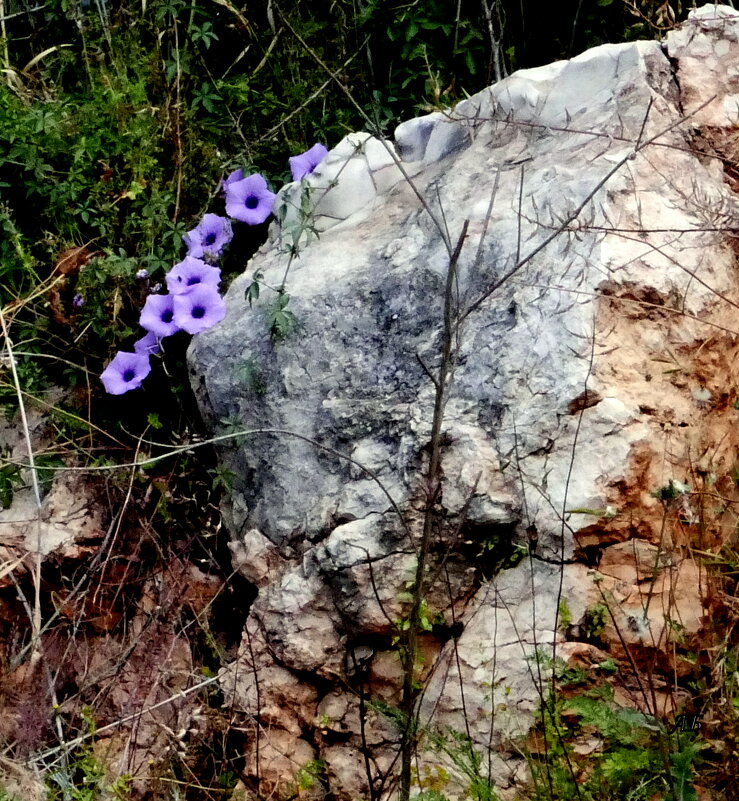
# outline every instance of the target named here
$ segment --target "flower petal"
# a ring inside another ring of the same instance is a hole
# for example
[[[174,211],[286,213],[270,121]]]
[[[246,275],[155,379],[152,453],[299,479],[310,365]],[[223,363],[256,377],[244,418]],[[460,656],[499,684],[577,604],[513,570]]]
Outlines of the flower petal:
[[[188,256],[195,258],[201,258],[206,254],[217,259],[223,249],[233,238],[231,223],[227,218],[208,213],[195,228],[183,235],[183,239],[188,249]]]
[[[165,337],[176,333],[179,329],[173,319],[174,313],[173,296],[174,295],[150,295],[147,299],[142,310],[139,322],[142,327],[160,337]]]
[[[101,375],[101,379],[106,390],[109,394],[120,395],[132,389],[138,389],[151,370],[148,355],[128,352],[119,352],[108,365]]]
[[[225,186],[226,200],[226,210],[229,216],[250,225],[256,225],[262,223],[270,216],[276,195],[269,190],[266,181],[262,175],[255,173],[240,181],[236,181]]]
[[[199,259],[188,256],[181,262],[175,265],[166,275],[167,288],[171,294],[175,295],[184,293],[199,285],[206,285],[217,291],[221,275],[220,269],[209,265]]]
[[[134,352],[139,354],[150,355],[154,355],[160,353],[161,349],[158,336],[150,331],[145,336],[134,342]]]
[[[174,319],[179,327],[190,334],[196,334],[214,326],[224,318],[226,313],[226,305],[220,295],[212,287],[205,285],[201,285],[184,294],[174,296]]]
[[[301,179],[306,175],[314,171],[328,153],[328,149],[322,143],[318,143],[303,153],[289,159],[293,182]]]

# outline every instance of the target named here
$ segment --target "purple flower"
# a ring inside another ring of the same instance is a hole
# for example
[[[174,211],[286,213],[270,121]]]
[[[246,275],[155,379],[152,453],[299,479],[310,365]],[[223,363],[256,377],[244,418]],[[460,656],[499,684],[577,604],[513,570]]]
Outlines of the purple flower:
[[[175,265],[166,275],[167,288],[171,294],[178,295],[188,292],[194,287],[201,285],[209,286],[212,290],[217,291],[220,280],[221,273],[220,269],[209,265],[199,259],[188,256],[181,262]]]
[[[130,390],[139,388],[150,371],[149,356],[140,353],[119,352],[103,371],[101,378],[106,390],[109,394],[120,395]]]
[[[188,256],[200,259],[206,254],[217,258],[223,249],[231,240],[233,236],[231,224],[228,219],[215,214],[204,214],[203,219],[195,228],[184,235],[183,240],[188,249]]]
[[[147,270],[145,268],[141,268],[143,269],[138,270],[135,275],[136,279],[141,280],[148,278],[149,274]]]
[[[206,284],[195,287],[187,293],[174,296],[174,320],[179,327],[191,334],[196,334],[213,326],[219,322],[225,317],[226,311],[225,303],[216,290]]]
[[[220,185],[221,191],[222,196],[225,197],[227,187],[231,184],[235,182],[243,180],[244,178],[243,170],[239,168],[231,172],[228,177],[222,180]]]
[[[230,183],[225,186],[226,200],[226,211],[230,217],[253,226],[262,223],[270,216],[276,195],[269,190],[266,181],[262,175],[255,173],[241,180]]]
[[[84,305],[85,301],[83,296],[79,293],[76,293],[72,301],[73,308],[80,308]]]
[[[224,189],[232,183],[243,180],[245,177],[242,169],[238,168],[229,174],[229,176],[223,181]]]
[[[154,355],[159,353],[161,349],[160,346],[159,339],[155,333],[149,331],[146,335],[134,343],[134,351],[139,354],[150,355]]]
[[[289,160],[293,181],[297,181],[301,179],[306,175],[312,173],[328,153],[328,149],[322,144],[318,143],[302,154],[296,156],[290,157]]]
[[[180,329],[173,320],[174,314],[174,295],[150,295],[147,299],[142,310],[139,323],[142,327],[160,337],[165,337],[175,333]]]

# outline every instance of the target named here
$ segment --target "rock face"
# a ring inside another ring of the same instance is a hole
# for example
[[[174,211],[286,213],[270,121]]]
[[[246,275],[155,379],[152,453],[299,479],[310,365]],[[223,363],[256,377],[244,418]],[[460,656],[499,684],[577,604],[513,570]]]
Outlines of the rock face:
[[[40,485],[38,500],[33,489],[30,470],[22,469],[17,475],[3,476],[0,504],[0,554],[4,567],[0,572],[0,586],[12,586],[11,569],[24,573],[33,563],[35,553],[39,552],[44,559],[53,554],[59,557],[71,557],[104,535],[102,510],[96,501],[95,489],[78,474],[60,472],[48,481],[47,493]],[[0,452],[9,454],[15,462],[28,462],[28,444],[17,421],[4,421],[0,426]],[[41,450],[49,441],[44,416],[32,408],[28,413],[28,431],[32,448]]]
[[[631,646],[666,655],[701,631],[706,584],[701,564],[687,557],[686,545],[709,549],[729,528],[737,440],[734,375],[737,356],[736,198],[732,187],[739,108],[735,92],[739,45],[739,12],[712,4],[697,11],[661,45],[656,42],[604,45],[566,62],[520,72],[451,109],[401,124],[392,143],[352,133],[303,184],[285,187],[278,203],[282,224],[227,294],[228,316],[221,325],[195,338],[190,353],[193,383],[215,432],[257,430],[223,449],[222,460],[237,476],[227,512],[236,566],[259,588],[238,658],[221,676],[227,698],[252,729],[247,765],[264,787],[282,785],[310,759],[324,760],[324,781],[339,798],[391,792],[398,733],[370,698],[396,705],[400,675],[393,638],[415,567],[435,391],[450,253],[468,222],[459,260],[453,378],[444,413],[441,506],[446,521],[432,543],[431,564],[438,569],[425,603],[438,623],[422,639],[424,692],[419,709],[424,730],[465,731],[492,759],[484,760],[502,789],[521,773],[510,746],[530,728],[540,698],[532,662],[537,652],[575,654],[568,639],[598,638],[618,658]],[[281,342],[269,338],[266,316],[286,272],[290,306],[300,330]],[[260,297],[252,309],[243,297],[256,269],[265,277]],[[444,758],[429,751],[420,754],[421,775],[431,775]],[[463,793],[464,782],[449,764],[447,794]],[[727,502],[722,511],[703,501],[709,488]]]

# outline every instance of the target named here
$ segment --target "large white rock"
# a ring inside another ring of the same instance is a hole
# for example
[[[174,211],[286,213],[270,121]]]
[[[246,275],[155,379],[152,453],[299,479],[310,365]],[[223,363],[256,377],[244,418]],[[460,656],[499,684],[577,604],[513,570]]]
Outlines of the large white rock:
[[[479,748],[506,748],[530,727],[540,696],[537,650],[549,655],[570,636],[556,620],[566,604],[575,631],[603,599],[597,580],[607,587],[615,621],[631,621],[642,590],[622,589],[623,579],[591,571],[605,547],[637,537],[670,549],[665,514],[685,528],[696,518],[686,494],[677,512],[651,495],[659,487],[682,486],[690,475],[728,475],[739,443],[728,384],[735,371],[737,275],[727,230],[736,228],[737,204],[717,158],[696,153],[693,136],[708,124],[715,131],[737,124],[734,92],[739,15],[724,6],[701,8],[667,42],[668,57],[657,42],[604,45],[566,62],[521,72],[444,112],[402,123],[390,150],[364,133],[347,136],[314,174],[284,190],[286,220],[228,291],[225,322],[195,338],[189,354],[196,389],[208,420],[293,432],[249,436],[223,452],[223,461],[236,475],[229,515],[235,532],[259,529],[280,559],[265,582],[264,557],[257,556],[260,587],[235,669],[248,669],[251,650],[258,647],[265,682],[276,664],[274,697],[279,697],[288,670],[332,698],[368,691],[392,700],[393,617],[403,615],[403,592],[414,569],[435,393],[430,373],[438,371],[449,248],[469,225],[458,265],[456,302],[464,318],[455,340],[455,364],[443,425],[441,513],[445,521],[431,543],[428,612],[438,625],[422,642],[426,683],[421,720],[431,729],[469,731]],[[678,598],[673,584],[698,573],[675,552],[654,577],[660,596],[632,642],[666,646],[669,615],[693,632],[700,623],[700,583],[684,581]],[[284,244],[301,240],[301,255],[290,264],[286,288],[301,331],[281,343],[269,339],[264,312],[275,296],[265,287],[253,310],[243,299],[254,269],[263,271],[266,286],[280,286],[288,261]],[[363,765],[356,731],[320,745],[336,797],[352,798],[365,791],[348,777]],[[238,367],[245,359],[259,362],[266,392],[256,395],[238,381]],[[320,239],[301,235],[299,209],[304,189],[309,186]],[[235,705],[253,706],[253,692],[247,686],[232,691]],[[379,764],[392,764],[393,746],[371,746]],[[619,574],[638,576],[639,567],[626,563]],[[282,723],[286,739],[296,738],[296,727]],[[233,547],[243,567],[245,544]]]

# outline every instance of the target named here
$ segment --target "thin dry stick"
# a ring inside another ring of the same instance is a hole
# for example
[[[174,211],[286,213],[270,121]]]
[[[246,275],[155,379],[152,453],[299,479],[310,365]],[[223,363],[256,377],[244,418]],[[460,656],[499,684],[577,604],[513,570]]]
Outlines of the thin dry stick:
[[[118,511],[114,522],[112,536],[101,566],[100,573],[100,577],[92,599],[94,605],[97,599],[98,591],[102,590],[106,569],[123,521],[126,509],[131,499],[134,484],[137,472],[134,468],[131,471],[126,494],[121,507]],[[135,448],[134,461],[136,460],[139,454],[144,435],[148,429],[148,425],[139,438]]]
[[[612,603],[606,597],[599,584],[598,589],[616,630],[619,641],[630,663],[637,683],[644,699],[647,708],[655,708],[649,706],[650,702],[650,697],[642,684],[640,675],[633,657],[621,632],[610,605]],[[541,487],[536,487],[543,500],[548,503],[553,512],[558,515],[561,525],[566,528],[570,535],[577,541],[578,535],[569,525],[565,517],[554,504],[548,494]],[[619,606],[615,602],[613,606]]]
[[[6,23],[5,4],[4,0],[0,0],[0,33],[2,37],[3,55],[3,65],[8,85],[12,88],[11,65],[10,66],[8,40],[6,28]]]
[[[493,66],[493,75],[496,83],[500,81],[505,77],[505,69],[503,60],[501,54],[502,49],[500,40],[496,34],[493,19],[493,7],[497,7],[497,0],[493,0],[492,4],[486,0],[482,0],[482,6],[486,21],[491,48],[491,58]]]
[[[509,606],[496,587],[495,589],[496,601],[501,603],[508,616],[527,665],[527,670],[540,698],[542,706],[542,720],[545,712],[554,720],[554,698],[551,708],[544,693],[542,684],[537,684],[527,651],[524,644],[524,639],[520,633],[514,615]],[[577,774],[572,763],[569,752],[564,741],[564,737],[560,727],[555,725],[554,733],[560,745],[566,763],[572,779],[576,795],[580,800],[581,794],[576,779]],[[552,795],[549,797],[554,798],[553,782],[548,762],[547,763],[547,776]],[[537,670],[541,678],[540,666],[537,659]]]
[[[647,252],[652,251],[656,252],[669,261],[688,275],[711,293],[734,308],[739,309],[739,304],[710,285],[693,270],[683,265],[675,258],[663,250],[664,245],[658,245],[646,242],[640,238],[618,234],[619,237],[624,239],[642,244],[647,248]],[[703,229],[695,229],[696,233]],[[683,307],[685,304],[685,297],[683,300]]]
[[[218,681],[218,677],[214,676],[206,679],[151,706],[117,720],[71,740],[66,743],[66,748],[73,748],[96,736],[116,729],[129,722],[137,720],[146,715],[181,698],[185,698],[192,693]],[[38,754],[37,759],[42,762],[58,753],[62,750],[62,746],[56,746]]]
[[[561,541],[560,556],[560,571],[555,606],[554,629],[555,633],[558,627],[564,580],[565,544],[565,519],[567,507],[567,500],[575,465],[576,451],[584,413],[586,408],[583,403],[577,418],[565,483],[562,503],[560,537]],[[586,398],[589,390],[588,384],[592,376],[595,356],[595,346],[596,324],[594,319],[591,341],[590,354],[586,372],[583,382],[583,390]],[[551,690],[553,698],[556,692],[556,672],[553,664],[551,680]],[[555,634],[552,642],[552,661],[556,661],[557,649],[557,639]]]
[[[65,275],[61,274],[52,275],[52,277],[40,283],[29,295],[22,299],[18,298],[8,303],[3,309],[4,314],[7,315],[11,322],[15,314],[38,297],[45,295],[58,284],[65,280]]]
[[[8,14],[4,14],[4,12],[0,11],[3,21],[8,20],[22,16],[27,16],[34,12],[46,9],[46,4],[42,4],[31,8],[26,8],[22,11],[20,11]],[[4,2],[0,2],[0,9],[4,9]]]
[[[384,146],[399,170],[439,232],[449,255],[453,253],[451,242],[447,236],[443,226],[434,213],[429,204],[418,189],[405,168],[394,149],[378,131],[378,139]],[[369,126],[374,127],[373,121],[352,95],[351,90],[335,77],[333,72],[306,42],[294,28],[279,8],[277,10],[282,20],[311,57],[327,72],[346,96],[349,101]]]
[[[34,574],[34,607],[32,621],[32,639],[33,647],[31,659],[32,664],[37,663],[41,656],[41,644],[40,640],[41,620],[40,588],[41,578],[41,530],[40,526],[41,494],[26,411],[11,340],[2,309],[0,307],[0,322],[5,340],[6,347],[13,380],[16,390],[23,433],[28,453],[28,466],[31,476],[31,482],[37,509],[36,526],[36,558]]]
[[[531,587],[532,609],[532,634],[534,653],[536,654],[539,648],[538,638],[536,626],[537,612],[535,585],[534,557],[533,552],[535,546],[530,540],[527,550]],[[527,524],[527,532],[531,531],[534,524],[529,512],[525,489],[525,482],[518,447],[518,433],[514,417],[513,425],[514,443],[514,453],[516,468],[521,488],[521,496],[523,500],[523,509]],[[539,696],[542,713],[542,725],[545,748],[547,743],[549,722],[544,712],[548,709],[543,690],[544,685],[540,660],[536,659],[536,666],[537,676],[534,683]],[[551,771],[547,761],[546,767],[547,777],[551,796],[553,793]],[[492,744],[494,717],[495,712],[493,706],[493,717],[491,723],[489,744]]]
[[[399,507],[382,481],[375,472],[351,457],[333,448],[304,435],[290,430],[273,428],[259,428],[238,431],[217,436],[197,442],[172,448],[165,453],[140,460],[116,465],[108,465],[49,467],[49,471],[58,471],[65,470],[81,472],[98,472],[115,470],[132,467],[147,467],[181,453],[188,453],[198,448],[224,442],[242,437],[266,434],[289,436],[306,442],[317,448],[358,467],[377,484],[400,519],[409,538],[413,539],[409,528]],[[146,443],[160,447],[169,447],[164,443],[142,440]],[[30,465],[20,462],[8,462],[25,468]]]
[[[36,556],[33,575],[34,585],[34,608],[30,610],[31,636],[31,649],[30,666],[35,668],[41,661],[42,654],[41,637],[41,600],[40,596],[42,555],[40,518],[41,510],[41,495],[30,432],[12,344],[2,309],[0,307],[0,322],[5,340],[6,348],[18,400],[22,429],[28,452],[31,480],[36,506]],[[66,763],[67,746],[64,741],[61,723],[57,717],[56,726],[62,752]],[[53,701],[56,705],[56,698],[54,686],[49,669],[45,670],[49,681],[49,691]],[[21,592],[13,574],[12,578],[18,589],[23,603],[27,606],[25,595]]]
[[[176,70],[174,116],[175,152],[176,176],[176,191],[175,206],[172,221],[176,222],[179,216],[183,176],[183,165],[181,131],[181,116],[180,112],[181,94],[181,69],[180,54],[178,36],[178,26],[176,16],[174,20],[175,54]]]
[[[680,316],[689,319],[733,336],[739,336],[739,329],[731,329],[716,323],[698,317],[682,310],[660,304],[629,297],[620,297],[604,291],[593,291],[583,290],[552,284],[545,284],[514,281],[511,283],[523,286],[539,288],[547,290],[553,290],[602,299],[613,303],[630,304],[648,309],[653,309]]]
[[[358,708],[360,732],[361,751],[370,797],[370,801],[375,801],[376,797],[375,786],[375,778],[373,774],[370,748],[367,739],[366,722],[366,669],[358,664],[353,648],[350,652],[353,665],[354,674],[360,677],[359,684],[359,693]]]
[[[430,442],[430,451],[422,535],[420,539],[414,583],[413,600],[408,619],[408,627],[400,655],[403,674],[400,709],[404,716],[400,747],[401,769],[399,781],[399,796],[402,801],[408,801],[410,794],[415,733],[414,708],[416,696],[415,681],[416,655],[421,616],[421,607],[424,595],[426,566],[436,517],[436,507],[441,486],[439,473],[441,462],[441,432],[448,389],[448,382],[453,365],[452,349],[456,322],[452,315],[453,293],[458,261],[466,238],[469,221],[465,221],[456,245],[449,262],[445,293],[442,354],[438,373]]]
[[[90,430],[94,429],[99,433],[107,437],[113,442],[125,448],[123,443],[118,440],[111,434],[95,425],[89,421],[64,409],[61,409],[53,403],[46,401],[42,398],[27,392],[21,388],[20,392],[23,397],[31,401],[35,404],[41,405],[51,412],[59,412],[64,416],[83,424]],[[62,470],[74,468],[59,467],[54,469]],[[32,353],[30,356],[35,357],[44,355]],[[29,468],[31,464],[24,464],[23,466]],[[20,355],[22,352],[15,351],[16,355]],[[9,460],[4,460],[8,463],[14,463]],[[5,384],[0,381],[0,386]]]
[[[360,48],[354,53],[336,70],[330,73],[330,77],[314,92],[301,104],[284,117],[275,125],[260,137],[258,141],[261,142],[267,139],[281,128],[291,119],[303,110],[319,96],[334,80],[338,80],[338,78],[357,56],[361,50],[369,41],[370,37],[368,36]]]
[[[637,142],[631,152],[618,161],[592,189],[574,211],[570,213],[560,226],[524,257],[519,260],[502,276],[491,284],[461,315],[460,323],[480,307],[495,291],[505,284],[572,224],[596,195],[624,165],[636,157],[640,151],[654,142],[698,113],[715,99],[714,95],[688,115],[664,128],[645,142],[641,142],[641,137],[646,125],[646,121],[651,109],[652,101],[648,105]]]

